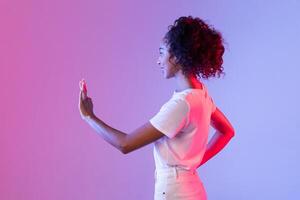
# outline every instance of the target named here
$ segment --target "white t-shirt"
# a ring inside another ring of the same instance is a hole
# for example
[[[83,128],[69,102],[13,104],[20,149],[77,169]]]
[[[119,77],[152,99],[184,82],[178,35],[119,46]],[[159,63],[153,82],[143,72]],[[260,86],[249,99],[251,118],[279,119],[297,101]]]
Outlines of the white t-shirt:
[[[196,89],[190,88],[177,93],[175,90],[169,101],[164,104],[156,115],[149,120],[152,125],[160,131],[165,134],[165,136],[154,142],[154,147],[153,152],[156,169],[171,166],[177,166],[189,170],[195,170],[200,163],[205,152],[208,138],[211,113],[215,111],[216,107],[212,99],[209,95],[205,85],[203,84],[203,89]]]

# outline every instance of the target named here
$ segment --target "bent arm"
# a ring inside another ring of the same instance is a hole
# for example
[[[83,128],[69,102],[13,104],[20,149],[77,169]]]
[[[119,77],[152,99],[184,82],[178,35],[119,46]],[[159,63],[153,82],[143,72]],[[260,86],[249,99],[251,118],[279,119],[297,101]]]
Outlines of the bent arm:
[[[221,112],[217,107],[215,111],[211,116],[211,124],[216,130],[215,134],[213,136],[209,142],[207,146],[207,148],[202,160],[199,166],[198,167],[204,164],[222,150],[228,143],[232,138],[234,136],[235,132],[232,126],[228,120],[222,112]]]
[[[164,135],[163,133],[158,130],[149,122],[145,123],[145,124],[138,128],[130,134],[127,134],[120,131],[111,127],[98,118],[94,115],[86,119],[86,121],[102,138],[115,147],[121,152],[124,154],[127,154],[147,145],[163,137]]]
[[[231,139],[234,136],[230,136],[226,134],[221,133],[218,131],[217,130],[209,142],[207,146],[207,149],[199,166],[203,165],[205,163],[222,150],[227,144]]]

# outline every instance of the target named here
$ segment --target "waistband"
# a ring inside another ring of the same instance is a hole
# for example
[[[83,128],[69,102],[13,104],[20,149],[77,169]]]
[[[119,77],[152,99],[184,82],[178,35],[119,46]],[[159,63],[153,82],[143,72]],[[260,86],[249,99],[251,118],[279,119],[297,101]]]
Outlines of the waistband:
[[[196,170],[188,170],[178,166],[167,166],[169,167],[161,168],[156,168],[155,171],[155,175],[156,177],[158,173],[161,176],[165,176],[176,175],[176,177],[181,174],[187,174],[198,175]]]

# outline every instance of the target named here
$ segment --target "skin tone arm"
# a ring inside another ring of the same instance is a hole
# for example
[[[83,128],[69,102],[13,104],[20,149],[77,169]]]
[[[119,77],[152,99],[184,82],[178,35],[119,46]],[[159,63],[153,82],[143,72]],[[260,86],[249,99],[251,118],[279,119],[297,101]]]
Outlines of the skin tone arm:
[[[98,118],[93,112],[93,106],[91,98],[87,96],[87,91],[85,83],[81,81],[80,83],[79,106],[79,110],[82,117],[101,137],[124,154],[130,153],[131,152],[155,141],[159,139],[165,135],[159,131],[155,128],[148,122],[143,125],[130,134],[127,134],[111,127]],[[200,166],[206,162],[221,150],[222,150],[229,141],[234,135],[234,130],[230,123],[220,110],[216,107],[216,111],[212,114],[211,119],[211,124],[217,131],[208,144],[207,149],[201,162]]]
[[[222,112],[221,112],[217,107],[215,111],[211,116],[211,126],[217,130],[209,142],[207,146],[207,149],[199,166],[197,167],[199,167],[205,163],[223,149],[232,138],[235,135],[234,130],[232,126],[228,120]]]
[[[118,130],[113,128],[105,123],[94,115],[92,116],[86,120],[103,139],[119,150],[124,154],[126,154],[138,149],[159,139],[165,135],[153,127],[151,123],[148,122],[133,132],[129,134],[124,133]]]
[[[113,146],[119,150],[124,154],[126,154],[131,152],[153,142],[159,139],[165,135],[159,131],[149,122],[146,123],[131,133],[127,134],[116,129],[106,124],[93,113],[93,104],[91,98],[87,96],[87,87],[85,81],[81,80],[80,83],[79,105],[79,110],[82,118],[106,141]]]

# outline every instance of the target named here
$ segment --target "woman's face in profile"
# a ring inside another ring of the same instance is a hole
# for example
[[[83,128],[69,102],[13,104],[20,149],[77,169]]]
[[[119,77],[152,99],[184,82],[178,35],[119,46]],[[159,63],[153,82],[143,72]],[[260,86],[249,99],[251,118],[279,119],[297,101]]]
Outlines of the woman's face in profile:
[[[168,50],[168,48],[164,42],[162,42],[160,43],[159,52],[159,56],[157,62],[157,63],[162,71],[165,78],[172,78],[177,73],[178,69],[178,68],[175,67],[174,56],[173,58],[169,57],[171,56]]]

